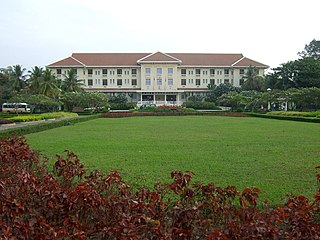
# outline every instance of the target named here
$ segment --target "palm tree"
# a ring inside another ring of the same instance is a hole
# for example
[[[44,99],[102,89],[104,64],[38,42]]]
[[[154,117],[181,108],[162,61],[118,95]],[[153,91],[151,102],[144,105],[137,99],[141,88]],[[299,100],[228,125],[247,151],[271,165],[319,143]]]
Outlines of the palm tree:
[[[42,94],[49,97],[54,98],[58,96],[61,90],[59,89],[57,80],[50,70],[47,67],[43,72],[42,76],[40,78],[40,94]]]
[[[249,66],[249,67],[246,73],[243,77],[244,82],[241,88],[244,90],[251,90],[262,91],[264,82],[263,81],[263,77],[259,76],[258,75],[258,69],[255,67]]]
[[[67,74],[64,75],[65,78],[62,84],[62,89],[66,92],[78,92],[82,91],[82,88],[81,88],[83,85],[82,80],[77,79],[77,74],[75,70],[73,69],[67,71]]]
[[[15,91],[19,92],[24,88],[26,87],[26,79],[27,75],[25,73],[26,69],[24,68],[20,65],[15,65],[8,67],[8,69],[7,70],[9,74],[9,78],[11,83],[11,87],[13,91]]]
[[[41,78],[43,74],[43,68],[35,66],[36,67],[32,68],[32,71],[29,71],[30,77],[28,80],[28,86],[32,94],[39,94],[40,92]]]

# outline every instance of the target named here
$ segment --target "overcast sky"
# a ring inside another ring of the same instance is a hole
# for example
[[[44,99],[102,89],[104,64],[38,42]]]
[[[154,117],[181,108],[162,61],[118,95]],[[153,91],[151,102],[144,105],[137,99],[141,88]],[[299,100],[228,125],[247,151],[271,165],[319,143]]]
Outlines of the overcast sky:
[[[20,64],[29,69],[35,66],[44,66],[69,56],[74,52],[160,52],[213,53],[241,53],[245,56],[273,67],[291,60],[297,59],[297,52],[302,51],[305,45],[313,39],[320,40],[320,0],[219,0],[104,0],[1,0],[0,9],[0,68],[12,65]]]

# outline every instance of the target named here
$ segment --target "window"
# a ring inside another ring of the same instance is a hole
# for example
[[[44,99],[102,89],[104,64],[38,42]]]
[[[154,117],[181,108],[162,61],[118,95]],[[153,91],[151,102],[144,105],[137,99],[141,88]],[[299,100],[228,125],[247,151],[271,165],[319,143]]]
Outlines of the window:
[[[162,85],[162,78],[158,78],[157,81],[157,85],[160,85],[158,86]]]
[[[229,83],[229,79],[225,79],[224,82],[225,83]]]
[[[95,85],[100,85],[100,79],[95,79]]]
[[[135,86],[137,85],[137,79],[132,79],[132,85]]]
[[[239,83],[241,87],[242,84],[243,86],[244,80],[244,79],[240,79]]]
[[[201,73],[200,69],[196,69],[196,75],[200,75],[200,71]]]
[[[224,69],[224,73],[225,75],[229,75],[229,69]]]
[[[203,75],[207,75],[208,72],[207,71],[203,71]]]
[[[173,80],[174,79],[170,78],[168,80],[168,85],[173,85]]]
[[[60,69],[55,70],[57,71],[57,74],[62,74],[62,70]]]
[[[93,86],[93,80],[92,79],[88,79],[88,86]]]
[[[93,74],[93,69],[88,69],[88,74],[91,75]]]
[[[181,69],[181,74],[184,75],[186,74],[186,69]]]
[[[108,85],[108,83],[107,79],[103,79],[103,84],[104,86]]]
[[[100,75],[100,71],[95,71],[95,75]]]
[[[214,85],[215,83],[215,79],[210,79],[210,84]]]
[[[188,73],[189,75],[193,75],[193,71],[191,70],[189,70]]]
[[[201,83],[200,79],[196,79],[196,84],[198,87]]]
[[[240,74],[244,74],[244,69],[240,69]]]
[[[117,86],[121,86],[122,84],[122,79],[117,79]]]
[[[215,69],[210,69],[210,75],[214,75],[215,73]]]
[[[115,71],[110,71],[110,75],[114,75],[115,73]]]
[[[107,69],[103,69],[102,72],[103,75],[107,75]]]
[[[157,68],[157,74],[162,74],[162,68]]]
[[[150,86],[151,84],[151,79],[150,78],[146,78],[146,85]]]
[[[151,69],[150,68],[146,68],[145,71],[146,74],[151,74]]]
[[[168,68],[168,74],[173,74],[173,68]]]
[[[117,69],[117,75],[122,75],[122,69]]]
[[[186,84],[186,79],[181,79],[181,85],[185,86]]]
[[[193,79],[189,79],[189,84],[193,84]]]
[[[131,71],[132,75],[136,75],[137,73],[137,69],[132,69]]]

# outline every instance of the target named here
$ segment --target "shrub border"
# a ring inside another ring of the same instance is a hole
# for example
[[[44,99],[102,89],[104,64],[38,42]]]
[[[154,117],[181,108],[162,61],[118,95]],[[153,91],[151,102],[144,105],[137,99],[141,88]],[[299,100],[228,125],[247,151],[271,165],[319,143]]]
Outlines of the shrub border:
[[[220,112],[111,112],[103,113],[102,116],[104,118],[116,118],[144,116],[220,116],[241,117],[249,117],[251,116],[246,113],[236,112],[224,112],[218,111]]]
[[[36,125],[32,125],[14,128],[4,130],[0,131],[0,138],[8,137],[12,135],[16,135],[19,136],[37,132],[39,132],[47,130],[64,126],[72,125],[73,124],[87,121],[99,118],[101,117],[101,114],[94,114],[96,115],[84,116],[80,117],[68,118],[62,120],[58,120],[53,122],[47,121],[43,123],[40,123]]]
[[[264,118],[280,120],[298,121],[303,122],[320,123],[320,119],[318,118],[309,118],[305,117],[291,116],[275,115],[271,115],[255,113],[246,113],[249,115],[253,117]]]

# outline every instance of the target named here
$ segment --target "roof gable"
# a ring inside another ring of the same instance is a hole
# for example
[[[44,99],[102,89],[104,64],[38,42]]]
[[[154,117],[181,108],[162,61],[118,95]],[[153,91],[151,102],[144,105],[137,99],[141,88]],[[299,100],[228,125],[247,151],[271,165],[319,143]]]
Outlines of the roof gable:
[[[243,57],[243,58],[233,64],[232,66],[243,67],[253,66],[258,67],[268,68],[269,66],[266,65],[261,63],[245,57]]]
[[[53,67],[66,66],[83,66],[85,65],[78,60],[72,57],[68,57],[66,58],[61,60],[53,63],[49,65],[49,67]]]
[[[146,56],[138,60],[137,59],[137,63],[141,63],[158,62],[168,62],[172,63],[173,62],[177,63],[181,63],[181,60],[172,56],[171,55],[160,52],[156,52]]]

